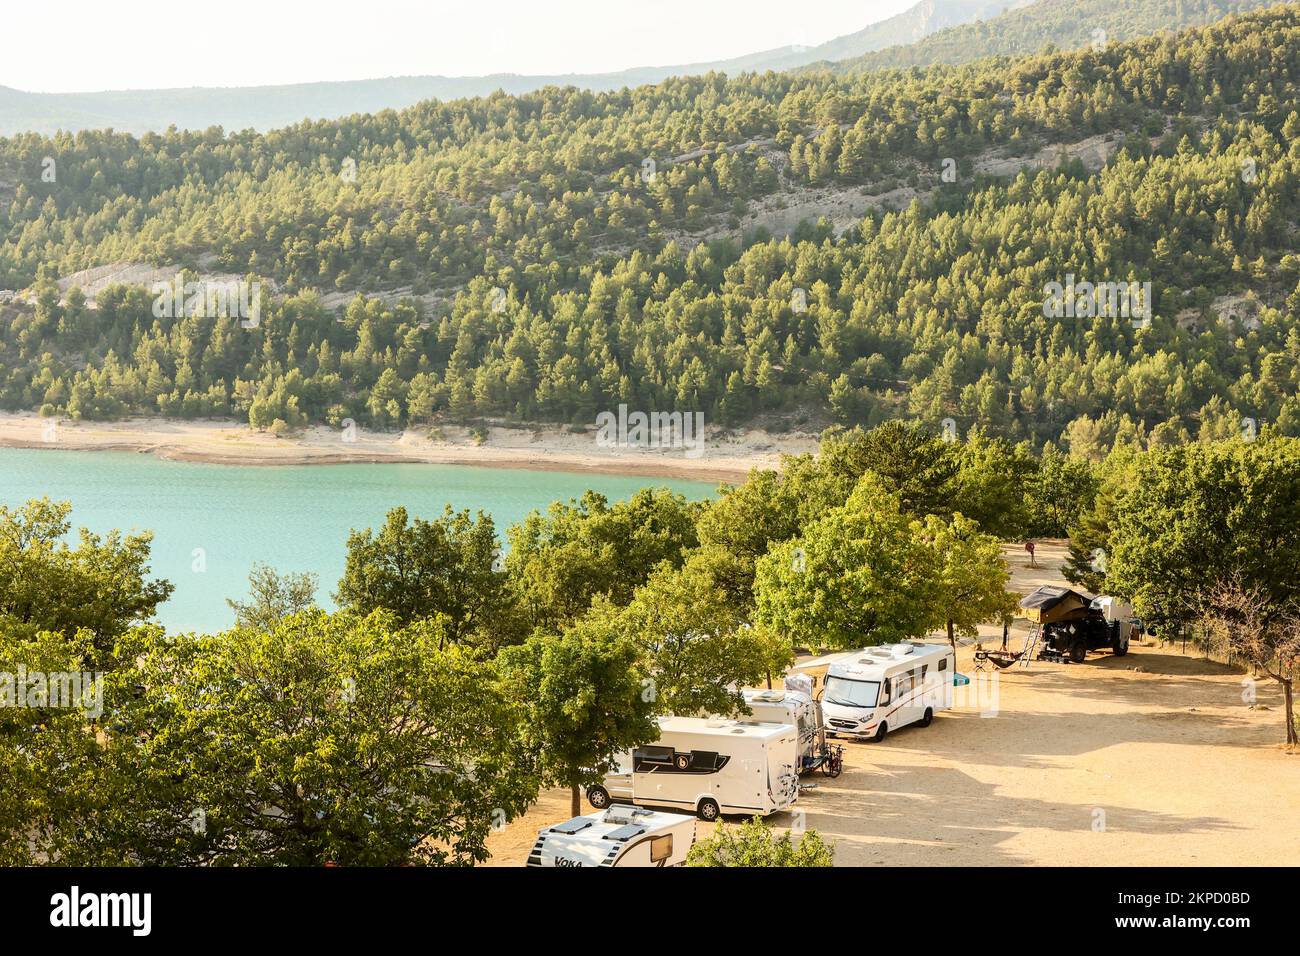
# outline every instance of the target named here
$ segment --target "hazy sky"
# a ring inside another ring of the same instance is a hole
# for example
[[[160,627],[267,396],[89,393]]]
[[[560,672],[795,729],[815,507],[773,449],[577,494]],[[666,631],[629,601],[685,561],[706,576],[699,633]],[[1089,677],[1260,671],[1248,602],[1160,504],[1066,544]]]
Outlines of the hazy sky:
[[[1,0],[0,19],[0,85],[38,92],[55,92],[200,86],[235,86],[423,74],[480,75],[497,72],[538,73],[593,72],[711,60],[793,44],[812,45],[856,30],[908,8],[915,0],[639,0],[319,0],[224,0],[215,4],[189,0]]]

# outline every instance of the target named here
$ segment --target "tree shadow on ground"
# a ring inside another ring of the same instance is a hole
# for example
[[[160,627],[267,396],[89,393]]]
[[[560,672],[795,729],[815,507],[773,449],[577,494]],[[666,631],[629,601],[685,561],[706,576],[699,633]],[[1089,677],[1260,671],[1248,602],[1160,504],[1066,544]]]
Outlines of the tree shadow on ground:
[[[802,796],[799,805],[805,827],[818,830],[837,842],[836,862],[840,865],[890,864],[895,865],[1009,865],[1029,862],[1004,844],[1028,829],[1080,834],[1083,839],[1123,839],[1123,833],[1191,835],[1239,828],[1224,819],[1211,816],[1189,816],[1130,806],[1099,806],[1086,802],[1009,797],[995,784],[979,781],[956,767],[894,766],[881,772],[849,771],[836,780],[818,781],[818,789]],[[792,815],[784,814],[772,821],[780,825],[791,826]],[[1096,832],[1099,810],[1104,811],[1105,832]]]

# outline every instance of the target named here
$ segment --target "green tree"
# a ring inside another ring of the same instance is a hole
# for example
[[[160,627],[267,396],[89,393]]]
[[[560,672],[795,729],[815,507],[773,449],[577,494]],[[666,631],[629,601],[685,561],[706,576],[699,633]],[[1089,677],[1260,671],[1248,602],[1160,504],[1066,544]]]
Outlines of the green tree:
[[[1069,528],[1069,547],[1062,573],[1067,580],[1096,595],[1108,592],[1107,574],[1111,547],[1111,529],[1117,503],[1139,479],[1136,469],[1138,457],[1131,449],[1118,449],[1105,458],[1098,467],[1087,466],[1092,474],[1091,504],[1081,511]]]
[[[958,511],[977,522],[984,531],[1006,541],[1023,536],[1029,520],[1026,503],[1026,491],[1032,486],[1039,468],[1039,462],[1025,443],[1014,445],[1004,438],[987,436],[982,429],[975,429],[956,448],[959,465],[953,480],[956,492],[948,511]]]
[[[640,651],[634,642],[620,636],[608,617],[598,616],[575,623],[561,635],[537,635],[522,644],[503,648],[496,663],[515,698],[526,703],[526,715],[520,732],[546,784],[570,788],[572,815],[581,814],[581,788],[598,783],[617,766],[617,755],[658,737],[654,718],[653,687],[639,661]]]
[[[653,681],[658,713],[682,715],[711,714],[732,715],[746,712],[741,689],[782,673],[793,661],[793,650],[789,639],[761,626],[754,626],[736,614],[732,604],[699,567],[703,555],[696,553],[681,569],[662,564],[615,619],[619,632],[638,643]]]
[[[1093,505],[1097,492],[1097,481],[1092,467],[1086,459],[1065,455],[1052,444],[1043,451],[1037,473],[1025,489],[1028,535],[1064,537],[1069,531]]]
[[[1143,619],[1172,630],[1197,618],[1208,582],[1234,577],[1247,590],[1260,592],[1278,609],[1300,601],[1300,439],[1265,436],[1251,443],[1238,440],[1188,445],[1148,453],[1135,461],[1132,477],[1114,503],[1105,580],[1110,591],[1131,601]]]
[[[174,589],[166,580],[149,580],[152,533],[126,534],[114,531],[102,537],[81,528],[76,548],[64,539],[70,529],[71,504],[43,499],[30,501],[16,510],[0,505],[0,621],[28,632],[53,631],[71,637],[82,631],[90,633],[97,661],[110,657],[115,639],[134,624],[149,620]]]
[[[100,748],[94,733],[102,720],[104,681],[95,677],[96,656],[91,634],[86,631],[72,637],[49,631],[36,634],[0,621],[0,781],[0,866],[26,866],[62,860],[64,848],[75,847],[83,837],[78,827],[92,825],[95,813],[116,813],[111,796],[119,791],[110,775],[96,773]],[[87,674],[92,682],[71,689],[81,691],[81,706],[70,706],[48,694],[48,678]],[[36,683],[27,684],[18,679],[20,674],[41,675]]]
[[[934,621],[939,589],[934,552],[923,542],[923,524],[902,511],[899,500],[873,476],[865,477],[844,508],[834,509],[807,527],[803,536],[774,547],[757,565],[756,583],[757,621],[804,646],[845,648],[903,640],[925,635]]]
[[[470,641],[495,645],[506,639],[501,630],[509,618],[511,596],[492,518],[481,511],[473,518],[468,510],[455,513],[450,506],[435,520],[409,519],[405,508],[391,509],[381,530],[354,531],[348,538],[345,570],[335,597],[340,606],[363,616],[378,608],[392,612],[402,625],[426,619],[439,621],[446,640],[455,643]]]
[[[950,644],[956,649],[956,635],[978,637],[978,625],[984,623],[1008,623],[1014,613],[1019,596],[1006,591],[1010,575],[997,538],[981,533],[977,523],[956,513],[949,522],[930,515],[925,522],[925,538],[933,549],[938,575],[938,590],[934,607],[938,612],[937,625],[945,628]]]
[[[245,602],[228,599],[227,604],[235,611],[237,627],[269,630],[282,620],[315,606],[315,595],[318,585],[318,577],[312,573],[298,573],[280,574],[267,565],[257,562],[249,574],[250,599]]]
[[[819,464],[829,474],[838,477],[846,497],[862,476],[870,472],[879,478],[882,486],[897,497],[903,510],[918,516],[950,513],[959,493],[959,478],[962,462],[957,443],[947,442],[915,423],[891,421],[869,431],[857,428],[842,432],[829,431],[824,437]]]
[[[752,818],[738,825],[719,823],[708,837],[695,843],[688,854],[687,865],[694,867],[829,867],[833,865],[834,847],[823,840],[816,830],[805,830],[796,841],[789,832],[778,835],[758,818]]]
[[[83,799],[72,805],[37,796],[68,814],[37,841],[47,841],[51,861],[70,864],[219,865],[462,865],[486,859],[485,839],[495,826],[522,813],[538,792],[538,780],[519,744],[521,706],[498,685],[493,669],[457,647],[442,648],[437,630],[422,622],[401,630],[391,615],[356,616],[309,611],[279,622],[272,631],[240,628],[210,637],[167,637],[155,628],[127,634],[133,665],[110,675],[102,742],[84,731],[74,747],[41,751],[41,769],[57,771],[75,756]]]
[[[617,606],[626,606],[635,591],[661,562],[680,564],[685,553],[696,545],[695,518],[701,507],[665,489],[643,489],[627,500],[610,505],[605,497],[589,490],[576,502],[552,504],[545,517],[535,511],[508,532],[511,545],[506,564],[533,626],[557,630],[580,618],[599,595]]]
[[[720,495],[701,512],[696,524],[702,554],[692,557],[692,563],[728,601],[734,614],[743,620],[749,620],[753,613],[753,586],[756,563],[774,543],[796,538],[801,528],[801,513],[809,504],[805,484],[797,479],[807,467],[799,468],[802,463],[787,459],[785,472],[753,469],[744,482],[736,486],[723,486]]]

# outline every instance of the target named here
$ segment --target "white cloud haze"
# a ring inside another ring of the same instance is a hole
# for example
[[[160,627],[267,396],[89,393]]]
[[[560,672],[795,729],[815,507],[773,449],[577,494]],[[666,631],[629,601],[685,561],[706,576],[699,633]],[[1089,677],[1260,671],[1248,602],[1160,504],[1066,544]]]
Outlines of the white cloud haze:
[[[916,0],[811,0],[793,5],[787,0],[495,0],[443,2],[324,0],[315,3],[236,0],[203,5],[167,0],[118,1],[64,0],[52,3],[10,2],[0,15],[0,84],[37,93],[206,86],[239,86],[432,74],[473,76],[501,72],[536,74],[614,71],[631,67],[709,61],[793,44],[813,45],[853,31],[909,8]]]

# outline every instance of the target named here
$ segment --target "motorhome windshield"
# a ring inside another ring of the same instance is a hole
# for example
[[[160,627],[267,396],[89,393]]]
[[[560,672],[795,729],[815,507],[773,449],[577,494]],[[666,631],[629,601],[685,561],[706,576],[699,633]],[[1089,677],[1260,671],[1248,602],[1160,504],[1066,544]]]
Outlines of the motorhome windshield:
[[[870,708],[877,706],[880,687],[880,681],[861,681],[835,676],[828,676],[825,683],[824,702],[844,706]]]

